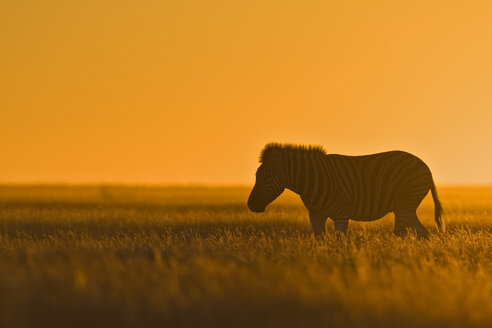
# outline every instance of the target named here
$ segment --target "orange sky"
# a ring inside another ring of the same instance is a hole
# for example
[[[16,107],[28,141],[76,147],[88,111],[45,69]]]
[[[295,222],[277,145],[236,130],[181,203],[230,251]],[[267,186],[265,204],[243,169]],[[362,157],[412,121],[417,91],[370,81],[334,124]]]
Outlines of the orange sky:
[[[0,6],[0,182],[167,183],[253,183],[259,150],[266,142],[273,141],[322,144],[329,152],[355,155],[397,149],[410,151],[429,163],[437,183],[492,183],[492,1],[266,1],[262,0],[178,1],[2,0]]]

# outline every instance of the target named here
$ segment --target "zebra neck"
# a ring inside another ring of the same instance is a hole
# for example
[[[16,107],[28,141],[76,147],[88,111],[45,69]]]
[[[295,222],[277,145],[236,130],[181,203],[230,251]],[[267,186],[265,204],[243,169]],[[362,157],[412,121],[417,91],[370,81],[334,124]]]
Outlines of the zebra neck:
[[[334,195],[334,179],[328,159],[322,156],[315,154],[299,154],[289,159],[285,166],[286,170],[286,188],[300,195],[304,202],[310,204],[327,203]]]
[[[291,156],[285,164],[286,188],[287,188],[303,197],[310,193],[310,189],[312,189],[313,180],[315,180],[319,174],[319,166],[314,162],[320,159],[308,154],[303,154],[301,153]]]

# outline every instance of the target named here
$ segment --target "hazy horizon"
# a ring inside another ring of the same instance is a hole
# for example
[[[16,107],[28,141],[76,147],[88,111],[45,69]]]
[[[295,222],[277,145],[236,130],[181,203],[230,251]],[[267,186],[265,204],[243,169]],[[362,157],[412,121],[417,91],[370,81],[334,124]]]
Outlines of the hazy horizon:
[[[76,182],[63,182],[51,181],[45,182],[41,181],[27,182],[4,182],[0,181],[0,187],[62,187],[86,187],[90,188],[95,187],[111,187],[134,188],[253,188],[254,183],[249,184],[247,183],[164,183],[127,182]],[[492,183],[486,182],[482,183],[452,183],[436,184],[437,187],[442,188],[487,188],[492,187]],[[290,192],[290,190],[286,189],[284,190]]]

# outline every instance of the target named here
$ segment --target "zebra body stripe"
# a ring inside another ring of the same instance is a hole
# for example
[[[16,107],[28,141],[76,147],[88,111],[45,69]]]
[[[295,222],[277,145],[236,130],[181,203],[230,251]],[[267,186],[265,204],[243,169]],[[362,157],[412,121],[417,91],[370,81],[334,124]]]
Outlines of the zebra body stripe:
[[[428,192],[432,181],[432,176],[427,166],[417,157],[402,151],[389,152],[363,156],[325,155],[315,157],[296,155],[303,157],[305,162],[304,166],[306,178],[302,187],[294,185],[286,187],[300,195],[303,202],[310,211],[323,211],[330,217],[342,217],[364,221],[376,220],[388,213],[393,212],[399,208],[411,208],[416,206],[415,202],[422,199]],[[309,192],[308,184],[313,181],[317,182]],[[319,161],[320,165],[316,165]]]

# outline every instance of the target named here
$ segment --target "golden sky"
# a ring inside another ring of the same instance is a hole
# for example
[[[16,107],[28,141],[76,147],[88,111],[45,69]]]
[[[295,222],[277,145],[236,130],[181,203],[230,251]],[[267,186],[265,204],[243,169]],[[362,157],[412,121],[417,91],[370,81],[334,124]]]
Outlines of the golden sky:
[[[398,149],[410,151],[428,163],[438,184],[492,183],[492,1],[349,1],[227,0],[131,1],[123,0],[37,1],[2,0],[0,7],[0,182],[214,183],[218,184],[253,183],[259,150],[269,141],[321,144],[329,153],[362,154]]]

